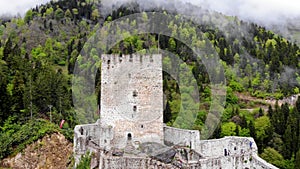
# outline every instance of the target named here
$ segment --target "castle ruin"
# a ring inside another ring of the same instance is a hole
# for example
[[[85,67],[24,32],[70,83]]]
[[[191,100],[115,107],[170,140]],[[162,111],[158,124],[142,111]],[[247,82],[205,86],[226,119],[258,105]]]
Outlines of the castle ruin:
[[[163,124],[163,98],[162,55],[154,55],[147,56],[139,55],[103,55],[101,66],[101,105],[100,118],[95,124],[77,125],[74,130],[74,145],[75,163],[78,164],[80,157],[88,151],[93,153],[92,159],[91,168],[107,169],[122,168],[126,169],[163,168],[199,168],[203,169],[224,168],[239,168],[248,169],[253,168],[276,169],[276,167],[266,162],[257,155],[257,147],[253,138],[239,137],[225,137],[220,139],[206,140],[200,140],[200,134],[198,130],[187,130],[170,127]]]

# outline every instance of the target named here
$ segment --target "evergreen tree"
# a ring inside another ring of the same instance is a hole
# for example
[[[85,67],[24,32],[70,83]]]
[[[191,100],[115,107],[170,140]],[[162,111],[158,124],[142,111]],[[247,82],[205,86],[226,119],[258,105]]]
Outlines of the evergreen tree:
[[[300,111],[300,98],[299,96],[296,102],[296,108],[299,113]]]
[[[9,57],[8,56],[12,51],[12,47],[13,45],[10,37],[9,37],[5,44],[3,51],[3,60],[5,60]]]
[[[236,136],[239,136],[240,133],[239,129],[239,125],[236,125],[236,129],[235,130]]]
[[[268,115],[267,113],[268,116],[271,120],[272,122],[273,110],[271,105],[269,105],[268,110]]]
[[[259,117],[264,116],[264,114],[262,108],[260,106],[259,113]]]
[[[284,141],[285,152],[284,150],[283,155],[285,159],[290,159],[292,156],[292,150],[293,152],[292,145],[293,140],[292,137],[292,130],[291,125],[288,125],[284,135],[283,137]]]
[[[283,127],[283,131],[282,131],[283,133],[286,128],[288,118],[290,110],[289,107],[290,106],[286,103],[282,105],[281,108],[282,116],[284,116],[282,124],[283,124],[282,129]]]
[[[298,118],[298,112],[296,108],[293,108],[288,118],[287,127],[283,136],[284,143],[285,149],[283,156],[287,159],[289,159],[293,156],[291,155],[295,155],[298,149],[297,150],[298,145],[297,141],[294,140],[298,140],[297,133],[299,131]]]
[[[163,116],[163,122],[165,123],[169,122],[172,118],[172,116],[170,106],[168,101],[167,100],[165,111],[164,109]]]
[[[274,113],[273,111],[273,115],[271,119],[273,127],[275,130],[275,132],[281,135],[283,135],[285,130],[285,117],[283,112],[282,109],[279,108],[278,101],[276,101]]]
[[[243,128],[247,128],[248,126],[247,125],[247,121],[245,115],[242,115],[241,120],[240,126]]]
[[[255,140],[256,138],[256,134],[254,125],[253,121],[250,121],[249,124],[250,136],[254,138]]]
[[[294,159],[295,163],[294,166],[296,167],[293,169],[300,169],[300,148],[296,154],[295,161]]]

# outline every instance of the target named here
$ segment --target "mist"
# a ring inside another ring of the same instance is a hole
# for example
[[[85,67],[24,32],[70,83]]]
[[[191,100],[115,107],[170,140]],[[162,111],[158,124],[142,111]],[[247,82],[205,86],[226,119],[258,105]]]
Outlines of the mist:
[[[176,8],[176,10],[181,10],[187,2],[188,3],[207,9],[225,14],[225,15],[236,16],[243,20],[247,21],[251,21],[268,27],[274,25],[280,25],[285,24],[289,21],[300,18],[300,1],[296,0],[284,0],[286,1],[278,0],[214,0],[150,0],[102,0],[103,5],[107,7],[113,5],[118,6],[127,2],[137,1],[143,8],[150,8],[154,6],[160,6],[168,9],[169,7]],[[14,16],[19,14],[23,17],[27,10],[40,4],[44,4],[51,0],[0,0],[0,15],[10,15]]]
[[[5,17],[11,16],[9,17],[16,16],[24,16],[27,10],[28,10],[36,6],[37,5],[44,4],[50,1],[51,0],[0,0],[0,16],[7,16]]]
[[[219,12],[220,13],[231,16],[236,16],[241,20],[246,21],[253,22],[272,30],[276,33],[278,33],[290,40],[300,42],[300,36],[293,36],[298,33],[293,32],[293,30],[300,30],[300,1],[296,0],[284,0],[286,1],[278,0],[212,0],[171,0],[167,1],[155,0],[148,1],[144,0],[102,0],[103,5],[105,10],[107,10],[103,12],[106,13],[111,10],[112,6],[116,8],[127,2],[137,2],[141,8],[148,9],[155,7],[160,7],[169,10],[178,12],[184,14],[190,15],[192,12],[187,6],[191,4],[206,10]]]

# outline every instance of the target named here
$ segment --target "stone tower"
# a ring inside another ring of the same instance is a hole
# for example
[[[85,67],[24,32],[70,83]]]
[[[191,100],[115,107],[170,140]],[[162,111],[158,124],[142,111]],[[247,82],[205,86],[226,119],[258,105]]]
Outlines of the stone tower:
[[[200,134],[198,130],[190,130],[180,129],[163,125],[163,95],[162,72],[162,55],[156,55],[144,56],[136,55],[103,55],[101,66],[101,112],[100,119],[94,124],[77,125],[74,130],[74,141],[75,165],[79,164],[81,156],[89,152],[93,152],[91,168],[107,169],[116,168],[128,168],[132,169],[149,168],[178,168],[179,164],[183,168],[200,168],[204,169],[233,168],[277,169],[278,168],[266,162],[257,155],[257,147],[253,138],[239,137],[227,137],[219,139],[209,140],[200,140]]]
[[[162,55],[102,55],[101,72],[101,109],[100,122],[102,126],[111,127],[112,131],[110,140],[99,140],[104,144],[108,144],[112,147],[119,148],[124,148],[129,141],[138,144],[142,142],[154,142],[163,143],[163,101],[162,66]]]

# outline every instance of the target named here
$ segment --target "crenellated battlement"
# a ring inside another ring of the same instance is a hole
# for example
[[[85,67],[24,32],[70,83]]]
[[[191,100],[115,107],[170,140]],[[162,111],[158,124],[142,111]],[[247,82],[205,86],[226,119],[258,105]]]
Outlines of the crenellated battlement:
[[[157,65],[157,66],[161,65],[161,56],[157,54],[147,55],[134,54],[126,55],[121,55],[113,54],[111,55],[102,55],[101,58],[102,62],[102,66],[108,69],[113,68],[111,69],[115,68],[120,67],[118,66],[122,64],[128,66],[140,64],[138,65],[144,65],[148,66],[153,65]]]
[[[276,167],[266,162],[257,155],[257,146],[253,138],[239,137],[225,137],[220,139],[204,140],[200,140],[200,132],[197,130],[187,130],[164,126],[163,121],[163,86],[162,63],[162,55],[157,54],[147,55],[131,54],[133,55],[118,55],[101,55],[101,110],[100,114],[101,118],[95,124],[81,125],[76,126],[74,130],[74,144],[75,162],[78,164],[80,157],[88,151],[94,153],[91,166],[105,169],[114,168],[147,168],[198,168],[205,169],[238,168],[277,169]]]
[[[125,147],[129,138],[133,143],[138,142],[153,141],[163,143],[163,108],[162,67],[162,55],[143,55],[133,54],[131,55],[102,55],[101,74],[101,123],[109,125],[113,127],[114,135],[114,139],[111,141],[113,146],[121,149]]]

